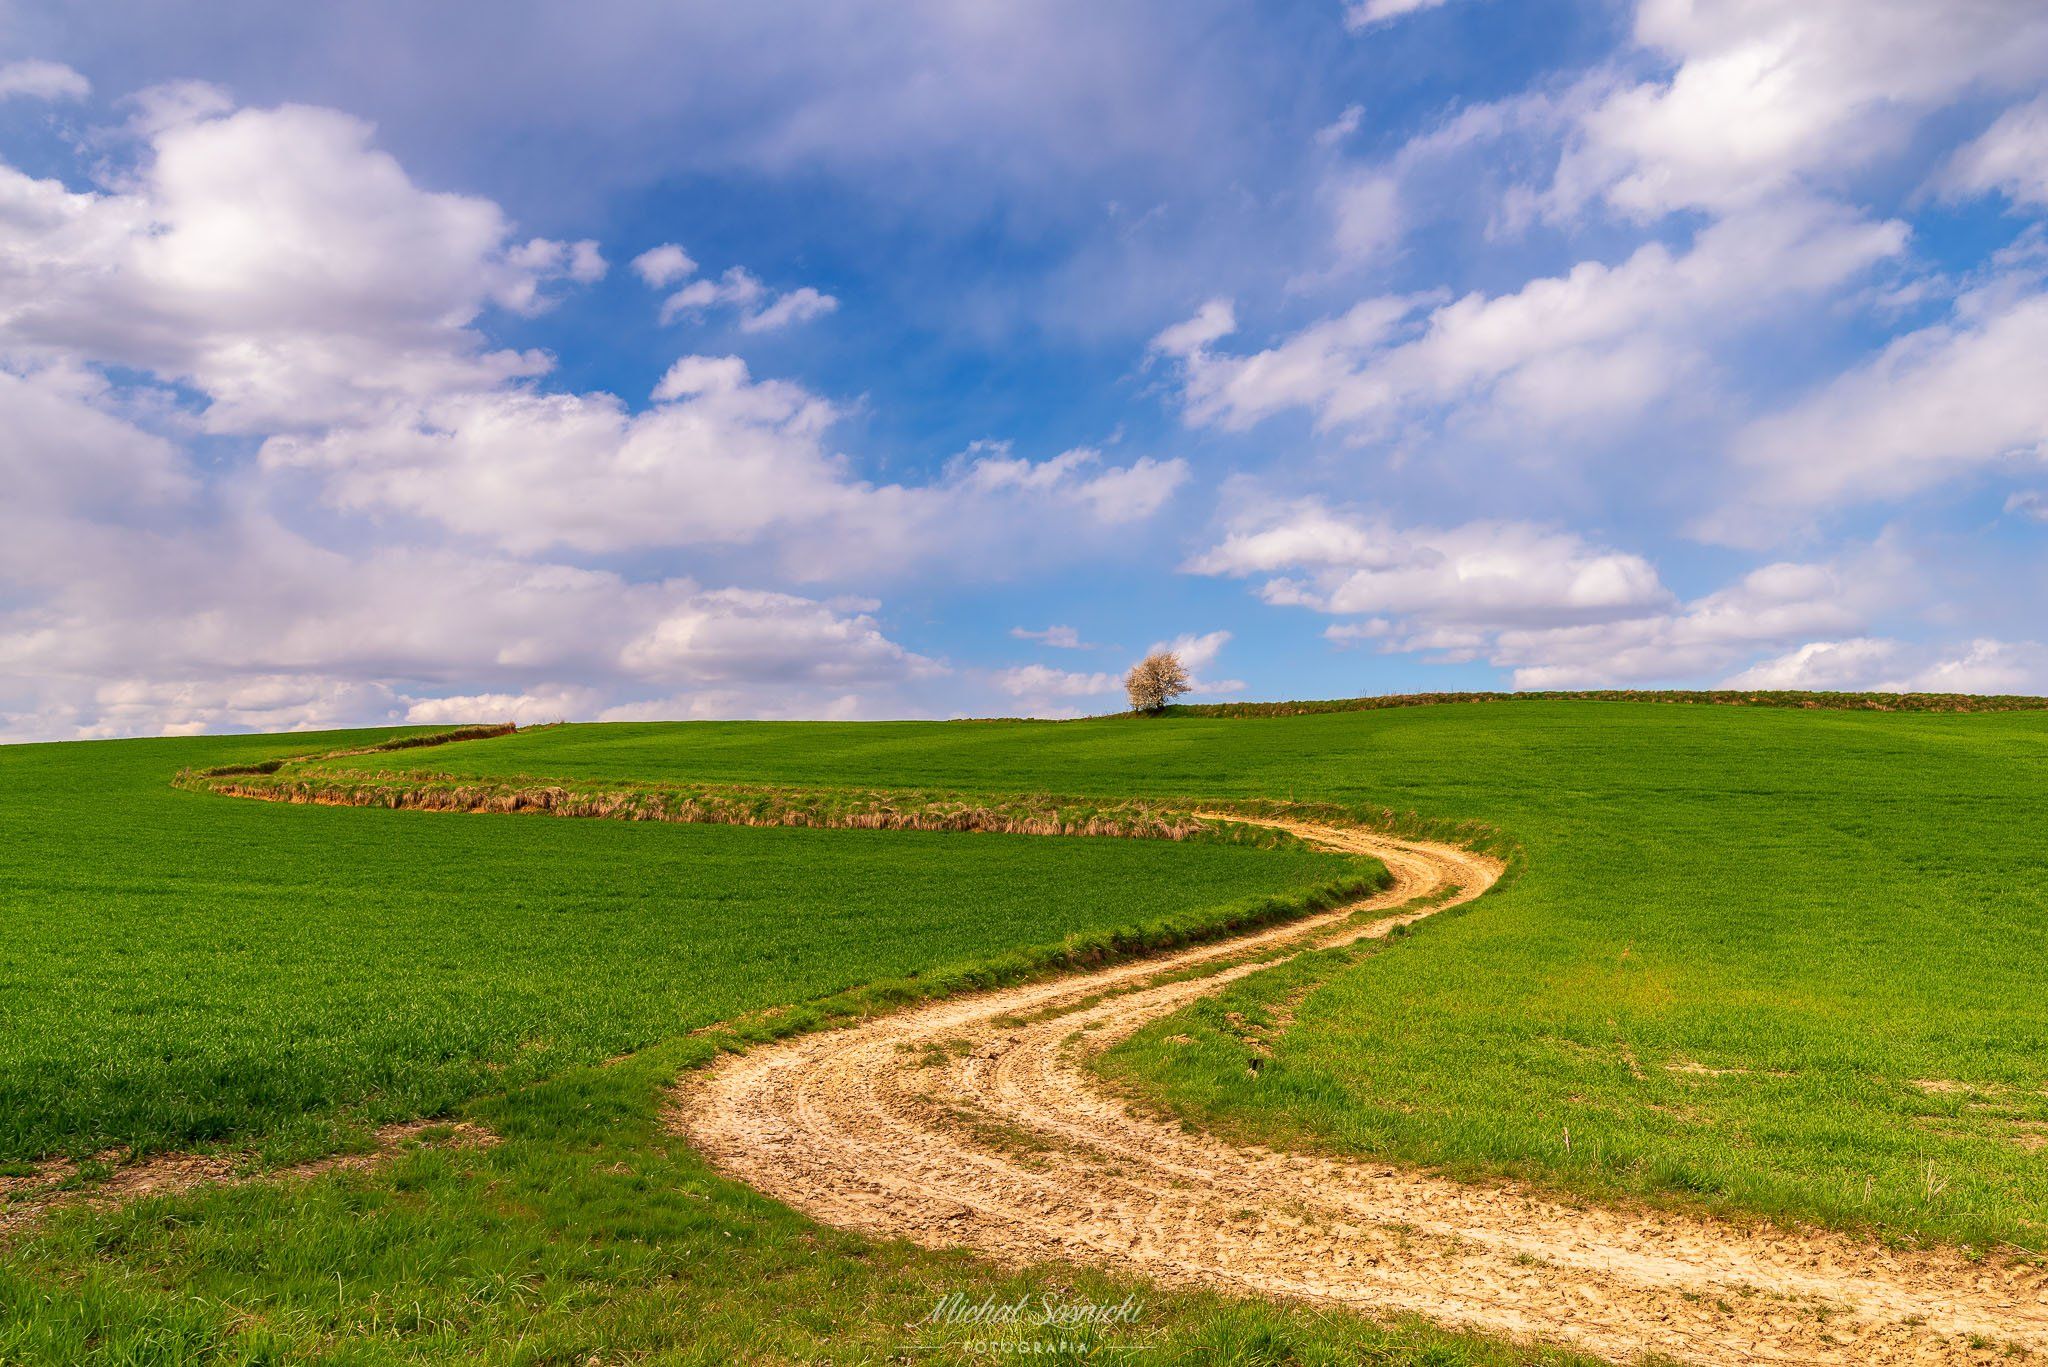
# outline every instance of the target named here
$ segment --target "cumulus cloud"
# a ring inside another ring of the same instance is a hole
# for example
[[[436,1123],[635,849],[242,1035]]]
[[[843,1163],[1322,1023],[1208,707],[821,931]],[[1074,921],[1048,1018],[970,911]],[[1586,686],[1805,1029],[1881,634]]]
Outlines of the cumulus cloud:
[[[1970,642],[1961,653],[1935,659],[1886,687],[1900,691],[2024,694],[2039,694],[2048,690],[2048,648],[2036,642],[2007,642],[1986,638]]]
[[[2048,205],[2048,95],[2007,110],[1983,134],[1955,154],[1944,177],[1944,186],[1952,194],[2002,192],[2017,202]]]
[[[650,287],[660,289],[689,277],[697,271],[697,263],[679,244],[667,243],[650,249],[635,257],[631,263],[634,271]]]
[[[34,574],[43,539],[65,535],[73,522],[129,523],[160,508],[185,504],[198,484],[174,444],[101,410],[109,386],[92,372],[54,366],[19,374],[0,370],[0,426],[9,436],[0,446],[0,480],[8,491],[0,506],[0,561],[15,577]]]
[[[1152,516],[1187,476],[1183,461],[1141,458],[1126,466],[1105,466],[1097,452],[1080,448],[1040,462],[1017,457],[1002,445],[977,448],[926,485],[879,485],[860,479],[826,440],[840,410],[791,381],[755,380],[740,358],[692,356],[678,361],[655,387],[653,407],[636,413],[615,396],[504,389],[451,395],[387,422],[270,439],[261,450],[267,468],[316,471],[331,504],[351,511],[400,511],[524,554],[560,546],[593,553],[662,545],[773,545],[785,570],[804,578],[831,578],[854,566],[904,567],[935,555],[985,553],[1032,531],[1033,514],[1077,513],[1065,531],[1123,526]]]
[[[668,604],[652,624],[625,644],[618,659],[636,677],[701,684],[787,680],[835,688],[895,681],[907,675],[936,673],[937,665],[909,653],[885,635],[868,614],[788,594],[741,589],[699,592]]]
[[[1584,261],[1565,275],[1535,279],[1509,295],[1468,294],[1447,303],[1430,296],[1370,297],[1336,317],[1311,325],[1263,351],[1232,355],[1213,349],[1236,326],[1228,301],[1212,301],[1193,317],[1158,334],[1152,349],[1180,366],[1187,419],[1239,430],[1285,408],[1307,408],[1325,428],[1355,426],[1377,431],[1406,414],[1466,407],[1543,422],[1564,422],[1596,413],[1634,413],[1670,390],[1702,357],[1705,344],[1753,322],[1786,300],[1825,293],[1903,249],[1907,230],[1897,222],[1873,222],[1813,201],[1773,206],[1708,226],[1682,254],[1653,242],[1613,266]]]
[[[1897,338],[1873,359],[1838,376],[1784,411],[1759,420],[1737,436],[1733,453],[1752,481],[1746,505],[1706,526],[1710,532],[1729,523],[1737,528],[1773,505],[1816,506],[1900,497],[1951,477],[2016,459],[2033,466],[2048,454],[2048,387],[2040,383],[2040,358],[2048,353],[2048,298],[2031,279],[2006,279],[1962,297],[1948,321]]]
[[[1733,689],[1859,691],[1870,687],[1872,681],[1883,676],[1901,651],[1898,641],[1861,637],[1838,641],[1815,641],[1758,663],[1726,679],[1723,686]]]
[[[1680,408],[1740,426],[1748,342],[1819,307],[1898,306],[1940,295],[1944,284],[1924,278],[1855,298],[1848,292],[1881,266],[1911,270],[1906,224],[1850,206],[1872,164],[1921,152],[1930,115],[1970,102],[2008,102],[1987,130],[1951,158],[1934,183],[1953,197],[1994,191],[2029,205],[2048,201],[2048,102],[2035,95],[2048,64],[2048,11],[2028,0],[1993,0],[1949,10],[1902,1],[1642,0],[1635,8],[1633,49],[1573,81],[1458,110],[1377,163],[1337,162],[1321,182],[1338,261],[1380,260],[1433,211],[1418,188],[1453,167],[1458,204],[1489,203],[1488,240],[1514,235],[1539,216],[1567,232],[1656,224],[1658,240],[1505,290],[1446,298],[1428,291],[1370,296],[1259,346],[1230,348],[1238,319],[1225,299],[1157,335],[1152,352],[1177,368],[1187,421],[1237,430],[1298,410],[1354,443],[1387,442],[1398,452],[1561,433],[1589,452]],[[2026,402],[2037,385],[2014,381],[2004,358],[2026,343],[2027,309],[2007,296],[1909,341],[1791,413],[1741,434],[1732,472],[1693,480],[1754,489],[1735,514],[1702,517],[1695,530],[1722,540],[1782,536],[1790,520],[1756,517],[1757,504],[1791,488],[1795,504],[1910,494],[1944,476],[2039,446]],[[1354,23],[1382,21],[1405,6],[1352,6]],[[1499,187],[1502,164],[1524,164],[1529,183]],[[1873,450],[1853,474],[1847,453],[1865,444]],[[1953,395],[1954,424],[1940,418],[1942,394]],[[1791,473],[1757,478],[1756,469],[1783,463]],[[1726,438],[1697,428],[1701,449]],[[1820,448],[1811,460],[1794,454],[1809,439]]]
[[[507,722],[521,726],[536,725],[594,716],[600,711],[602,695],[593,688],[542,687],[531,691],[447,695],[410,702],[403,717],[410,724],[444,725],[483,722]]]
[[[954,483],[969,492],[997,494],[1007,491],[1053,497],[1079,506],[1097,520],[1111,526],[1149,519],[1182,486],[1189,472],[1183,460],[1140,457],[1127,466],[1104,468],[1099,450],[1078,446],[1040,463],[1012,456],[1006,444],[983,444],[955,469]]]
[[[858,489],[820,440],[836,414],[831,404],[786,381],[752,381],[739,359],[694,357],[678,363],[655,391],[662,402],[638,414],[608,394],[546,394],[520,388],[451,394],[382,422],[338,428],[315,436],[273,436],[261,449],[266,468],[317,471],[328,501],[343,510],[397,510],[523,554],[558,546],[593,552],[663,544],[747,542],[774,526],[813,521],[843,510]]]
[[[1567,207],[1597,195],[1624,211],[1648,217],[1691,208],[1723,214],[1764,201],[1795,185],[1832,182],[1902,145],[1920,117],[1973,91],[2030,89],[2048,60],[2048,12],[2031,0],[1982,0],[1968,5],[1930,6],[1915,0],[1804,0],[1797,4],[1740,0],[1643,0],[1636,9],[1636,44],[1671,68],[1667,77],[1618,87],[1588,109],[1557,177],[1557,194]]]
[[[1582,96],[1539,89],[1500,99],[1462,105],[1405,141],[1392,155],[1364,159],[1332,157],[1322,171],[1316,197],[1328,214],[1337,275],[1360,264],[1388,265],[1406,236],[1439,219],[1477,220],[1490,238],[1508,236],[1530,219],[1537,196],[1518,176],[1504,173],[1504,165],[1547,156]],[[1340,148],[1363,123],[1363,107],[1354,105],[1313,137],[1314,146],[1328,151]],[[1296,281],[1297,286],[1314,283],[1313,274]]]
[[[1186,567],[1192,572],[1259,578],[1259,595],[1268,603],[1306,608],[1341,618],[1324,633],[1337,645],[1368,644],[1383,652],[1419,653],[1442,662],[1484,662],[1507,671],[1518,688],[1576,688],[1686,682],[1720,675],[1792,644],[1853,634],[1904,599],[1897,555],[1876,549],[1845,563],[1774,563],[1757,568],[1721,589],[1690,599],[1678,598],[1644,557],[1595,545],[1575,534],[1525,523],[1477,522],[1450,528],[1397,527],[1384,517],[1305,501],[1258,510]]]
[[[1885,586],[1874,576],[1860,579],[1836,565],[1783,562],[1753,570],[1730,585],[1664,611],[1636,614],[1584,625],[1502,631],[1487,644],[1486,659],[1511,671],[1516,688],[1568,688],[1669,684],[1716,675],[1766,649],[1820,634],[1858,630],[1878,609],[1890,606]]]
[[[373,146],[370,125],[335,111],[297,106],[233,111],[187,100],[153,122],[137,166],[115,189],[78,192],[0,164],[0,332],[17,354],[84,355],[191,385],[208,400],[202,418],[211,431],[243,433],[318,426],[463,385],[488,386],[546,370],[544,355],[490,350],[470,324],[491,304],[526,313],[547,307],[550,280],[588,280],[603,271],[594,244],[516,240],[507,217],[488,200],[418,188],[394,159]]]
[[[1190,573],[1239,577],[1265,576],[1259,593],[1269,603],[1309,607],[1334,614],[1416,618],[1432,626],[1502,626],[1615,617],[1666,603],[1670,599],[1653,566],[1639,556],[1599,548],[1570,533],[1523,523],[1484,520],[1450,528],[1396,527],[1383,515],[1337,510],[1310,500],[1257,512],[1235,526],[1220,543],[1188,562]]]
[[[1888,639],[1863,637],[1845,640],[1809,642],[1730,677],[1723,686],[1734,688],[1851,691],[1956,693],[2037,693],[2048,686],[2048,650],[2037,643],[1977,639],[1955,649]]]
[[[793,324],[806,322],[837,310],[838,300],[811,287],[806,286],[780,294],[770,304],[742,314],[741,331],[758,332],[774,331]]]
[[[646,581],[559,563],[393,545],[341,552],[313,542],[261,514],[215,506],[196,510],[185,526],[138,533],[78,520],[62,544],[46,547],[45,583],[31,601],[0,611],[0,730],[22,737],[264,725],[283,728],[452,716],[477,698],[527,698],[521,718],[558,708],[579,719],[635,699],[717,695],[734,716],[857,691],[912,706],[907,689],[944,668],[890,640],[865,606],[754,590],[707,587],[681,577]]]
[[[720,306],[736,312],[741,332],[749,333],[772,332],[831,313],[837,309],[839,300],[808,285],[777,294],[749,270],[735,265],[717,279],[699,278],[668,295],[661,305],[660,320],[664,325]],[[667,243],[635,258],[635,271],[652,287],[661,288],[694,275],[696,264],[679,246]]]
[[[1113,673],[1068,671],[1040,664],[1031,664],[1004,669],[995,673],[991,679],[999,689],[1013,697],[1031,699],[1067,699],[1115,695],[1122,687],[1120,676]]]
[[[928,710],[918,690],[947,666],[894,640],[872,602],[589,567],[565,554],[760,545],[781,576],[814,581],[901,567],[937,554],[1002,573],[1011,551],[1027,564],[1055,540],[1066,554],[1155,513],[1187,476],[1182,461],[1143,458],[1117,466],[1082,448],[1039,462],[981,445],[923,484],[874,484],[827,443],[840,408],[797,383],[755,378],[737,357],[683,357],[641,409],[607,393],[548,393],[534,383],[549,358],[491,349],[479,320],[491,308],[524,313],[548,307],[550,285],[598,280],[607,267],[597,243],[521,237],[491,201],[421,188],[355,118],[319,108],[238,109],[216,88],[188,83],[133,101],[134,163],[91,190],[0,168],[0,459],[11,494],[0,511],[0,731],[33,736],[451,718],[478,708],[515,716],[829,714]],[[188,444],[197,433],[260,437],[254,464],[201,459]],[[798,290],[749,306],[765,328],[826,308],[822,295]],[[634,262],[642,279],[687,274],[687,256],[657,248]],[[295,500],[309,490],[346,521],[311,515]]]
[[[544,280],[565,278],[579,284],[590,284],[602,279],[608,273],[608,265],[595,240],[588,239],[570,242],[536,238],[513,248],[505,254],[507,261],[524,275],[498,300],[516,312],[530,314],[546,307],[553,301],[541,299],[539,287]]]

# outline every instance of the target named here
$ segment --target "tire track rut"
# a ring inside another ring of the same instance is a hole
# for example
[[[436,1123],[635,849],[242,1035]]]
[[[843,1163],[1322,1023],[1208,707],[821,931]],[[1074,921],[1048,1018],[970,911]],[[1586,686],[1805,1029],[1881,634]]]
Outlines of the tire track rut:
[[[1400,1314],[1624,1360],[1651,1354],[1698,1363],[1912,1364],[2048,1356],[2048,1271],[2018,1262],[1975,1262],[1949,1250],[1899,1251],[1833,1232],[1754,1229],[1638,1207],[1581,1205],[1513,1184],[1468,1185],[1418,1170],[1238,1145],[1129,1108],[1088,1071],[1088,1060],[1145,1025],[1292,952],[1372,938],[1479,895],[1500,875],[1497,863],[1464,849],[1351,828],[1266,821],[1325,847],[1380,857],[1395,876],[1389,890],[1359,905],[1158,958],[957,999],[753,1049],[683,1080],[676,1093],[672,1124],[723,1171],[824,1222],[929,1246],[970,1248],[1009,1264],[1057,1258],[1104,1265],[1169,1283]]]

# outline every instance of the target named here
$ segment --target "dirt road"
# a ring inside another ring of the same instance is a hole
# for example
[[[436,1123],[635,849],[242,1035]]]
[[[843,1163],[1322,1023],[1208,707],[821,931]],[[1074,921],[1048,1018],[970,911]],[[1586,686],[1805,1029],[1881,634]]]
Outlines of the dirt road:
[[[686,1080],[676,1096],[675,1125],[724,1171],[825,1222],[932,1246],[966,1246],[1007,1263],[1060,1258],[1112,1266],[1165,1282],[1399,1313],[1624,1360],[1647,1354],[1703,1363],[1901,1363],[1990,1361],[2010,1352],[2048,1356],[2048,1272],[2015,1263],[1973,1263],[1948,1251],[1900,1252],[1829,1233],[1758,1231],[1643,1209],[1575,1205],[1515,1186],[1471,1186],[1413,1170],[1242,1147],[1131,1111],[1091,1076],[1087,1060],[1145,1024],[1262,966],[1242,958],[1372,937],[1479,894],[1499,875],[1493,862],[1460,849],[1351,829],[1288,826],[1316,843],[1383,858],[1396,884],[1370,903],[1160,959],[959,999],[752,1050]],[[1216,972],[1176,981],[1169,975],[1218,964]]]

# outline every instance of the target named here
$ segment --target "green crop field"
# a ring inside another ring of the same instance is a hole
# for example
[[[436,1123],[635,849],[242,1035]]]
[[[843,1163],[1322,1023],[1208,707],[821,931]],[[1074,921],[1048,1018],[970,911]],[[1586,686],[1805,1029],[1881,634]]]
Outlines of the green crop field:
[[[1203,1120],[1462,1168],[1512,1172],[1576,1188],[1699,1200],[1727,1209],[1959,1239],[2048,1244],[2048,1010],[2048,805],[2048,715],[2037,711],[1960,715],[1524,700],[1287,717],[1177,717],[1054,724],[577,726],[432,751],[432,767],[452,772],[839,784],[879,780],[965,789],[1201,798],[1291,797],[1491,822],[1523,845],[1527,867],[1512,884],[1400,948],[1330,974],[1254,1081],[1223,1018],[1277,985],[1263,981],[1148,1032],[1112,1058],[1118,1074]],[[1196,1048],[1160,1044],[1201,1024]]]
[[[1308,851],[1194,842],[547,821],[275,805],[176,790],[181,767],[247,763],[385,739],[378,733],[0,746],[0,1201],[49,1154],[214,1144],[277,1161],[361,1143],[370,1123],[418,1115],[468,1114],[503,1139],[487,1149],[424,1147],[370,1171],[153,1196],[109,1209],[69,1207],[0,1240],[0,1363],[548,1362],[882,1361],[943,1294],[1037,1295],[1054,1285],[1109,1303],[1139,1292],[1155,1307],[1148,1340],[1178,1356],[1247,1361],[1291,1343],[1335,1361],[1521,1363],[1527,1355],[1416,1325],[1393,1326],[1152,1290],[1070,1269],[1012,1272],[825,1231],[717,1177],[658,1124],[665,1084],[718,1048],[691,1030],[741,1013],[817,1000],[852,1011],[1145,943],[1165,944],[1282,909],[1366,876],[1358,861]]]
[[[65,1211],[0,1248],[0,1361],[888,1361],[936,1294],[1057,1285],[1114,1300],[1130,1283],[1067,1268],[1012,1271],[825,1231],[717,1177],[658,1125],[663,1086],[717,1048],[696,1026],[890,980],[937,988],[1058,962],[1054,947],[1129,944],[1119,930],[1185,935],[1358,872],[1333,856],[1217,843],[735,827],[280,805],[173,789],[176,770],[332,748],[331,735],[1,748],[0,1162],[124,1143],[265,1145],[274,1157],[330,1149],[376,1119],[464,1114],[504,1137],[491,1149],[426,1148],[382,1169]],[[1520,849],[1507,885],[1378,949],[1295,960],[1142,1033],[1105,1060],[1117,1085],[1206,1127],[1556,1185],[1940,1240],[2048,1242],[2039,1138],[2048,1134],[2048,899],[2034,874],[2048,861],[2048,713],[1958,715],[1529,701],[1276,717],[1173,716],[1066,723],[582,725],[313,765],[338,777],[404,771],[508,783],[725,784],[1192,802],[1280,798],[1491,824]],[[1221,1362],[1525,1363],[1529,1352],[1428,1329],[1144,1288],[1149,1344],[1176,1358]],[[1283,994],[1293,1015],[1254,1079],[1238,1029]]]
[[[1149,923],[1218,917],[1267,892],[1296,891],[1349,873],[1347,860],[1304,850],[1265,851],[1154,841],[573,822],[459,820],[407,812],[347,811],[240,801],[172,790],[176,769],[334,746],[333,738],[145,741],[0,748],[9,838],[0,865],[8,932],[0,955],[0,1162],[127,1144],[144,1150],[247,1135],[298,1148],[326,1140],[336,1117],[374,1121],[437,1113],[479,1091],[510,1086],[751,1011],[916,973],[939,976],[1002,952]]]

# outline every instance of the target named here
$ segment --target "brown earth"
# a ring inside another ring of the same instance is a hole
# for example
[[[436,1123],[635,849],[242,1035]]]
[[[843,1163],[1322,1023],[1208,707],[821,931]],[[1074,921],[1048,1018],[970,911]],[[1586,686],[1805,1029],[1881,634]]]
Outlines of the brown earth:
[[[1580,1205],[1515,1184],[1468,1185],[1418,1170],[1239,1146],[1130,1109],[1089,1072],[1089,1059],[1146,1024],[1293,951],[1374,937],[1483,892],[1500,873],[1495,862],[1461,849],[1355,829],[1275,823],[1321,845],[1380,857],[1396,875],[1392,889],[1358,906],[1145,962],[952,1000],[754,1049],[686,1079],[677,1090],[672,1124],[721,1169],[825,1222],[934,1247],[967,1247],[1007,1264],[1067,1258],[1180,1284],[1435,1321],[1624,1360],[1649,1355],[1699,1363],[1934,1363],[2048,1355],[2048,1271],[2017,1261],[1973,1261],[1952,1250],[1901,1251],[1833,1232],[1747,1228],[1646,1208]]]
[[[73,1186],[81,1165],[66,1158],[39,1163],[33,1175],[0,1178],[0,1241],[21,1231],[56,1209],[73,1206],[105,1208],[153,1195],[174,1194],[209,1185],[302,1179],[330,1172],[366,1169],[387,1161],[423,1141],[482,1148],[497,1143],[497,1135],[468,1122],[414,1121],[384,1126],[375,1133],[375,1148],[365,1152],[336,1155],[271,1169],[252,1170],[248,1154],[164,1153],[129,1162],[121,1149],[94,1156],[95,1165],[111,1168],[102,1180]]]

